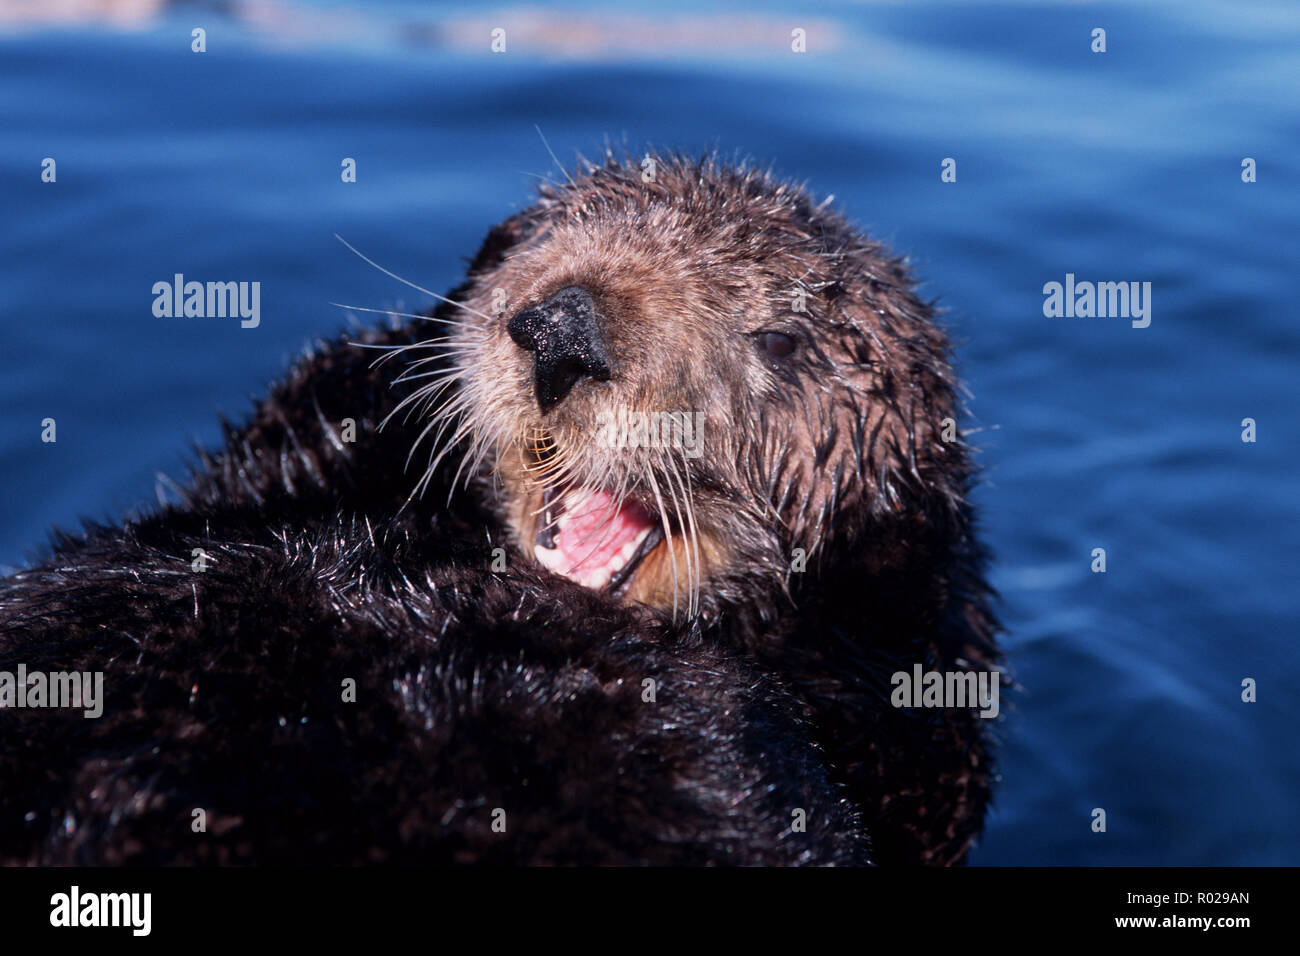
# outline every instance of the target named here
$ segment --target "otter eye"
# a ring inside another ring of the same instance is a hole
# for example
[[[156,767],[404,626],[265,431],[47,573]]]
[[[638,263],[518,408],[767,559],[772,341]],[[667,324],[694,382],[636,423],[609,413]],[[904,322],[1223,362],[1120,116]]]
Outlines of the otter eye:
[[[759,341],[760,346],[765,353],[775,358],[782,359],[786,358],[793,354],[796,348],[796,341],[791,337],[781,332],[768,332],[760,334]]]

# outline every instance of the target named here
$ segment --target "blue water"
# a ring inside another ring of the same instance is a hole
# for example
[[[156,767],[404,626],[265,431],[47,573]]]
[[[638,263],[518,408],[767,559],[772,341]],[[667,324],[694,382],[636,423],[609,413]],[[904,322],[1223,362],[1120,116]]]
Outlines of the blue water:
[[[424,4],[275,2],[143,10],[136,22],[31,23],[0,1],[0,567],[20,564],[53,525],[118,515],[154,496],[156,471],[180,475],[189,442],[216,443],[218,409],[236,417],[305,343],[340,329],[348,316],[328,303],[407,309],[429,301],[368,267],[332,238],[336,232],[392,270],[436,291],[453,286],[488,226],[527,202],[535,177],[558,175],[534,124],[564,162],[614,143],[720,149],[754,157],[836,199],[854,220],[910,257],[957,338],[987,480],[978,495],[1004,606],[1009,662],[1022,688],[1001,726],[1003,781],[976,864],[1300,864],[1300,760],[1291,721],[1300,685],[1300,632],[1296,269],[1300,187],[1300,7],[1290,0],[1127,5],[912,3],[805,8],[750,1],[740,13],[699,3],[462,9]],[[245,331],[236,320],[156,320],[150,287],[174,275],[262,282],[262,325]],[[1139,330],[1123,319],[1045,318],[1042,286],[1069,273],[1081,279],[1152,282],[1152,324]],[[487,52],[492,27],[506,28],[506,54]],[[942,158],[958,159],[958,182],[940,182]],[[358,182],[340,182],[341,158],[357,159]],[[790,52],[792,28],[807,30],[808,54]],[[1092,27],[1107,29],[1107,53],[1090,52]],[[42,158],[57,159],[57,183],[40,182]],[[207,53],[190,52],[194,26],[207,29]],[[39,441],[45,417],[57,419],[57,444]],[[1242,183],[1242,158],[1257,160],[1258,182]],[[1092,549],[1106,549],[1107,573],[1091,573]],[[1258,703],[1241,702],[1245,677],[1258,681]],[[1108,812],[1105,834],[1089,828],[1096,807]],[[1245,417],[1257,421],[1258,441],[1240,440]]]

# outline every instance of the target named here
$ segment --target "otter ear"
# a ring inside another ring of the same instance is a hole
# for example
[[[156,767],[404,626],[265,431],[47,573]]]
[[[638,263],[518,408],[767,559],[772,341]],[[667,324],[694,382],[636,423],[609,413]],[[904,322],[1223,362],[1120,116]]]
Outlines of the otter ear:
[[[536,233],[538,228],[536,217],[525,210],[492,227],[470,265],[469,273],[473,275],[492,269],[501,263],[513,247]]]

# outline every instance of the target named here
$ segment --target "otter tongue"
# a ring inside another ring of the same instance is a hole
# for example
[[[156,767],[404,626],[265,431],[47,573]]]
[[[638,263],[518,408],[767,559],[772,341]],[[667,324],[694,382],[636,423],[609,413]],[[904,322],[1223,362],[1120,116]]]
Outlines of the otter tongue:
[[[633,557],[641,543],[654,527],[654,521],[644,509],[632,501],[625,501],[620,509],[612,495],[602,490],[576,498],[569,498],[557,524],[553,548],[535,547],[536,558],[543,566],[584,586],[594,589],[604,588],[616,573]]]

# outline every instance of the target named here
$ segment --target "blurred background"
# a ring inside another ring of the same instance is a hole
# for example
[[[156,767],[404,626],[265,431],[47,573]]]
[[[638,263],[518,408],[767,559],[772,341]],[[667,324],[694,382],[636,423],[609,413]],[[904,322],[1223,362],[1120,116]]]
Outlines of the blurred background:
[[[1300,338],[1295,301],[1300,162],[1300,5],[1288,0],[1124,4],[915,2],[842,5],[566,2],[545,7],[382,2],[0,0],[0,571],[30,560],[54,526],[119,516],[154,500],[157,472],[182,477],[191,442],[217,443],[219,410],[237,418],[307,343],[343,329],[349,316],[329,303],[414,310],[431,302],[369,267],[332,238],[336,232],[387,268],[437,292],[452,287],[489,226],[527,203],[538,177],[560,176],[537,129],[564,164],[613,144],[636,153],[649,145],[748,156],[835,199],[851,219],[910,258],[955,336],[987,480],[977,495],[1003,601],[1009,664],[1022,688],[1000,722],[1002,785],[974,864],[1300,864],[1300,753],[1290,721],[1300,700],[1297,370]],[[180,272],[190,279],[261,281],[261,326],[242,330],[237,319],[155,319],[151,286]],[[1044,318],[1042,286],[1071,272],[1081,280],[1152,282],[1152,320]],[[940,182],[941,160],[957,159],[957,183]],[[1242,679],[1258,681],[1258,703],[1241,702]],[[57,444],[40,442],[45,417],[57,419]],[[1091,573],[1092,549],[1106,548],[1107,573]],[[342,158],[356,159],[357,182],[341,182]],[[43,158],[57,160],[57,182],[41,182]],[[1106,809],[1107,832],[1092,833],[1090,812]],[[1242,419],[1257,421],[1258,441],[1242,443]],[[505,29],[506,53],[490,52],[493,29]],[[1258,182],[1242,182],[1244,158],[1256,160]],[[1106,53],[1092,53],[1094,27],[1106,30]],[[791,51],[794,29],[805,31],[807,53]],[[194,28],[205,30],[206,53],[192,52]]]

